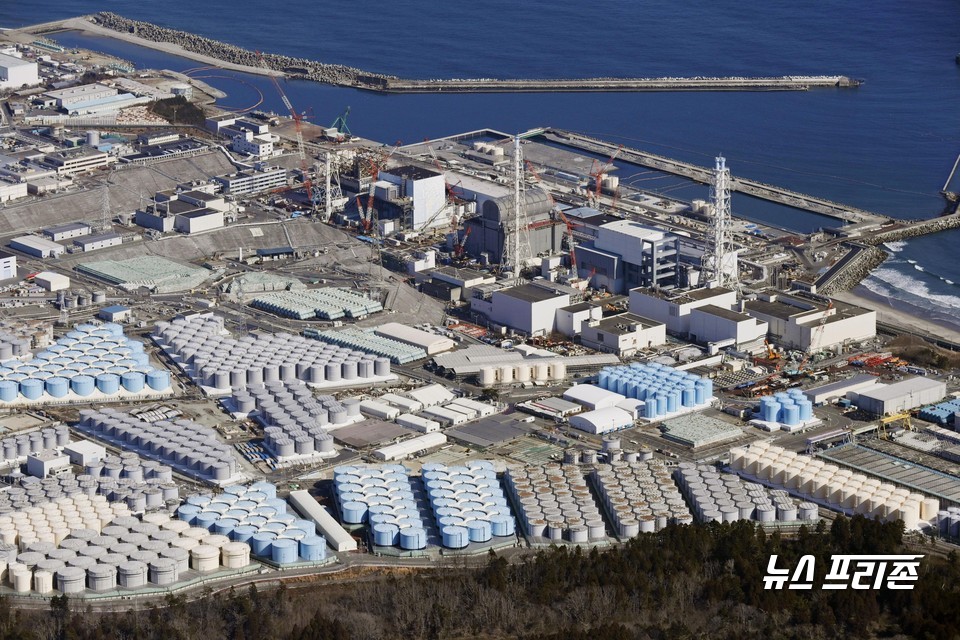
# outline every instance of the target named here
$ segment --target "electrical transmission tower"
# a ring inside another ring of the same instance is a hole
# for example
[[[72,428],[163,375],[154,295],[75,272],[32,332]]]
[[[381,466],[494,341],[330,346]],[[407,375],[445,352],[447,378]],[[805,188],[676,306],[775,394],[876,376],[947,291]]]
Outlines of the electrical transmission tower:
[[[102,231],[106,231],[110,226],[111,215],[110,212],[110,204],[109,187],[105,184],[102,191],[101,214],[100,226]]]
[[[711,191],[712,211],[712,232],[702,260],[701,286],[713,283],[718,286],[738,286],[738,268],[736,264],[736,254],[731,239],[732,220],[730,198],[730,172],[722,155],[716,158],[714,179]]]

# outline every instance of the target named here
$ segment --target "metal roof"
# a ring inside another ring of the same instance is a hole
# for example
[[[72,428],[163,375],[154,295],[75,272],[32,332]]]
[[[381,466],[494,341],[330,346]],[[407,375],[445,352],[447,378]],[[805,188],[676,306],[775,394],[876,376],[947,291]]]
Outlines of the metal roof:
[[[924,377],[914,377],[902,381],[887,385],[878,385],[873,388],[859,392],[859,397],[882,401],[886,401],[909,395],[913,393],[917,393],[938,388],[946,389],[945,383],[938,380]]]

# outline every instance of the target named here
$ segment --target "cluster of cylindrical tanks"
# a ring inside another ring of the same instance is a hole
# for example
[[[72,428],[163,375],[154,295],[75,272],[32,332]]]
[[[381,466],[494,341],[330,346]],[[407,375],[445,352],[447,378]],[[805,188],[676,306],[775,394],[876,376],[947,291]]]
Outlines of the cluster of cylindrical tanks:
[[[643,533],[659,531],[669,524],[688,524],[692,522],[692,515],[672,479],[670,471],[660,460],[599,465],[590,475],[617,529],[618,537],[631,538]]]
[[[774,423],[781,423],[788,427],[798,427],[813,418],[813,410],[812,403],[800,389],[791,389],[786,392],[779,392],[772,396],[763,396],[760,401],[760,419],[765,422]]]
[[[226,481],[238,474],[238,464],[231,448],[219,441],[214,430],[187,419],[172,421],[145,422],[134,416],[111,408],[99,410],[85,410],[80,412],[79,430],[121,448],[138,453],[142,457],[165,464],[190,477],[218,482]]]
[[[0,440],[0,457],[5,463],[20,460],[33,453],[53,449],[67,445],[70,441],[69,430],[65,425],[50,427],[27,433],[22,433]]]
[[[819,459],[789,451],[766,442],[756,442],[747,447],[735,447],[730,449],[730,469],[739,475],[754,479],[769,486],[784,489],[793,495],[805,498],[846,513],[857,513],[884,521],[902,520],[908,529],[916,528],[921,521],[931,521],[939,512],[939,500],[916,493],[848,469],[844,469]]]
[[[531,362],[512,365],[492,366],[482,367],[478,374],[480,385],[485,387],[497,384],[511,384],[517,382],[528,382],[532,381],[545,382],[551,381],[556,382],[564,381],[567,374],[566,364],[559,360],[553,360],[546,362]]]
[[[6,545],[15,545],[20,551],[26,551],[28,546],[37,543],[49,544],[53,547],[59,546],[72,533],[79,530],[90,530],[99,532],[104,525],[119,516],[129,515],[130,511],[125,503],[109,503],[103,495],[74,494],[6,513],[0,514],[0,542]]]
[[[234,407],[241,413],[248,414],[255,411],[256,417],[264,427],[264,444],[277,458],[286,459],[296,456],[311,455],[336,455],[333,439],[326,428],[334,419],[341,425],[348,421],[349,410],[331,397],[324,401],[315,398],[307,386],[299,381],[289,385],[278,381],[249,387],[245,390],[238,390],[232,398]]]
[[[18,592],[34,591],[43,594],[50,594],[55,590],[65,594],[82,592],[88,589],[95,592],[115,591],[119,588],[134,589],[150,586],[170,586],[182,580],[223,568],[240,570],[250,564],[250,546],[170,518],[169,514],[156,512],[144,515],[142,520],[129,515],[112,516],[102,527],[73,529],[68,536],[57,544],[38,541],[21,544],[19,548],[0,550],[0,568],[5,568],[11,585]]]
[[[248,547],[254,555],[278,564],[287,564],[299,562],[320,562],[326,558],[326,539],[316,533],[316,525],[310,520],[302,519],[289,512],[286,501],[276,496],[276,486],[266,482],[258,482],[248,486],[236,485],[227,486],[222,494],[189,496],[177,510],[177,518],[197,529]]]
[[[633,398],[644,402],[642,417],[648,419],[660,419],[680,411],[704,405],[710,401],[713,395],[712,381],[659,363],[634,364],[616,367],[607,367],[601,370],[598,377],[598,386],[629,398]]]
[[[5,360],[0,365],[0,402],[82,400],[89,401],[114,397],[122,393],[135,394],[163,392],[170,390],[170,372],[153,368],[141,342],[125,337],[121,325],[108,323],[101,326],[82,323],[30,360]]]
[[[504,476],[505,484],[519,509],[519,518],[526,534],[535,539],[547,539],[551,541],[567,540],[572,543],[586,543],[601,540],[606,537],[606,529],[597,504],[579,468],[569,465],[549,464],[541,467],[508,466]]]
[[[787,491],[780,489],[770,489],[758,483],[744,481],[734,474],[721,473],[716,467],[683,461],[674,472],[674,477],[700,522],[734,522],[738,520],[753,520],[761,523],[784,522],[788,523],[803,522],[816,522],[819,518],[819,508],[816,503],[805,501],[798,503],[792,499]]]
[[[173,480],[171,467],[153,460],[143,460],[134,452],[122,452],[119,456],[107,454],[101,461],[88,464],[85,468],[85,473],[77,478],[81,487],[96,486],[98,492],[104,495],[111,501],[124,501],[133,513],[163,508],[170,502],[179,500],[179,487]]]
[[[428,527],[424,519],[426,496],[422,488],[415,491],[407,468],[401,465],[359,466],[341,466],[334,469],[334,486],[342,521],[350,526],[368,522],[374,546],[397,546],[405,550],[424,549],[428,542]]]
[[[292,383],[301,380],[315,386],[356,386],[369,384],[372,380],[390,375],[390,360],[361,351],[336,346],[285,333],[249,335],[237,339],[224,335],[223,319],[212,314],[191,318],[157,323],[152,337],[198,384],[221,392],[272,382]]]
[[[937,517],[937,527],[941,536],[949,538],[960,538],[960,507],[953,506],[938,512]]]
[[[462,548],[471,542],[484,543],[495,537],[500,538],[515,536],[515,522],[509,505],[498,480],[492,462],[477,460],[468,462],[463,466],[450,467],[435,463],[428,463],[422,467],[422,477],[441,537],[443,546],[451,548]]]
[[[169,468],[147,461],[140,468],[138,460],[122,460],[114,456],[107,456],[104,462],[89,465],[85,473],[78,476],[68,472],[40,479],[32,476],[19,476],[19,471],[14,476],[16,483],[0,494],[0,514],[39,505],[65,497],[80,495],[93,496],[102,495],[112,502],[123,502],[132,510],[137,512],[164,506],[167,502],[179,499],[179,488],[172,480]]]
[[[302,320],[316,318],[334,320],[345,317],[358,318],[383,310],[382,303],[357,292],[342,288],[330,287],[321,289],[285,291],[265,294],[253,300],[253,306],[282,316]]]

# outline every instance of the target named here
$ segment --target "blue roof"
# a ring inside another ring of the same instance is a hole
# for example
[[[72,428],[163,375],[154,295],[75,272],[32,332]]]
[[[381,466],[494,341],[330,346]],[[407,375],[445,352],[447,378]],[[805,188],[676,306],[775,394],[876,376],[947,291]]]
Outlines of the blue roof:
[[[130,311],[130,308],[125,306],[119,305],[112,305],[114,306],[104,307],[100,312],[107,313],[118,313],[128,311]]]
[[[289,247],[283,247],[264,249],[257,249],[255,253],[259,256],[269,256],[289,254],[294,253],[294,248],[287,246]]]

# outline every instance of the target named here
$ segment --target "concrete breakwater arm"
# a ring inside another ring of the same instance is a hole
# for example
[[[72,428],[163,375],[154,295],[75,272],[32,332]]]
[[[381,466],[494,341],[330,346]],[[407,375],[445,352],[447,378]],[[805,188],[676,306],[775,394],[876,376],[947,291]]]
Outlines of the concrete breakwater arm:
[[[411,93],[570,92],[700,91],[806,90],[815,87],[854,87],[860,82],[842,75],[822,76],[642,78],[520,79],[405,79],[338,64],[331,64],[283,55],[264,53],[263,58],[269,69],[292,77],[382,93]],[[266,72],[256,52],[187,32],[129,19],[111,12],[101,12],[80,20],[70,20],[24,29],[30,33],[59,28],[86,28],[97,32],[109,30],[128,41],[136,41],[143,45],[189,56],[204,62],[215,60],[227,67],[262,74]]]

